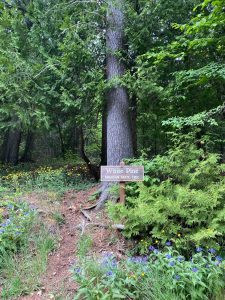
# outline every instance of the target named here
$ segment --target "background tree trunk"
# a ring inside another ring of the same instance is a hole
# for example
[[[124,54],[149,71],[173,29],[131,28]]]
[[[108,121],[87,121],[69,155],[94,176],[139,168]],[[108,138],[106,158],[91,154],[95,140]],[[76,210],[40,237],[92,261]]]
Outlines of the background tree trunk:
[[[99,167],[96,167],[98,166],[92,164],[90,160],[87,156],[85,152],[85,144],[84,135],[82,127],[80,127],[80,153],[81,157],[86,163],[90,173],[95,179],[97,181],[98,181],[100,176],[99,175]]]
[[[22,162],[32,162],[32,152],[34,145],[34,135],[33,131],[29,130],[28,130],[26,138],[26,140],[24,152],[20,160]]]
[[[63,136],[62,129],[60,124],[58,120],[57,122],[57,126],[60,140],[61,147],[61,151],[63,159],[65,158],[65,148]]]
[[[18,163],[19,157],[19,149],[21,138],[21,133],[20,129],[12,128],[14,129],[11,129],[6,132],[3,144],[2,161],[2,162],[7,164],[8,163],[15,165]]]

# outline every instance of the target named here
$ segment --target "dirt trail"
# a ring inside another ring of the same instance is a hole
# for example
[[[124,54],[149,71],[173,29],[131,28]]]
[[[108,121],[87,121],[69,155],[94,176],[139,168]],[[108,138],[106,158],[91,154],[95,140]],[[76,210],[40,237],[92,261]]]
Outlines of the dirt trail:
[[[60,213],[65,217],[65,223],[59,228],[60,241],[59,246],[55,252],[49,256],[47,272],[42,279],[42,289],[31,294],[32,295],[20,297],[19,300],[42,300],[59,299],[68,300],[72,299],[76,292],[77,284],[72,279],[71,268],[75,261],[76,255],[76,247],[81,235],[82,231],[90,236],[92,240],[91,255],[100,255],[105,252],[112,252],[118,257],[122,257],[124,252],[125,242],[121,235],[115,230],[99,226],[93,226],[90,224],[98,224],[111,225],[104,211],[96,212],[93,210],[88,212],[88,216],[92,219],[88,221],[86,217],[81,213],[81,209],[91,205],[88,201],[89,196],[98,188],[95,187],[88,190],[79,192],[73,191],[66,192],[63,198]],[[81,228],[77,228],[82,224]]]

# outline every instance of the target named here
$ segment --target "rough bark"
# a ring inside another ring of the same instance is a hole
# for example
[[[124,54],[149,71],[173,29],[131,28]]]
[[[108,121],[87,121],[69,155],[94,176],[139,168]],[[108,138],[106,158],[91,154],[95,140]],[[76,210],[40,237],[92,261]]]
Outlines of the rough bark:
[[[101,161],[100,165],[106,165],[107,163],[107,105],[106,100],[103,104],[102,121],[102,138],[101,155]]]
[[[118,83],[110,88],[107,94],[107,165],[118,165],[123,159],[133,157],[133,145],[131,125],[129,111],[129,102],[127,89]],[[106,62],[107,80],[111,85],[115,79],[117,82],[121,79],[125,72],[125,66],[121,57],[121,55],[124,49],[124,15],[123,11],[124,7],[124,0],[108,0],[107,22],[106,39],[106,45],[107,55]],[[105,183],[102,188],[101,196],[97,205],[97,210],[103,206],[109,195],[107,191],[110,186],[110,183]]]
[[[63,136],[62,131],[61,125],[60,124],[58,120],[57,123],[58,131],[59,135],[61,148],[61,152],[64,159],[65,157],[65,148]]]
[[[28,130],[26,138],[26,140],[24,152],[20,160],[22,162],[30,162],[34,161],[32,159],[32,153],[34,145],[34,135],[33,131],[29,130]]]
[[[79,151],[80,146],[79,148],[80,138],[79,133],[80,133],[79,129],[77,125],[73,125],[70,131],[70,134],[68,138],[67,139],[67,144],[66,142],[67,148],[71,149],[73,153],[77,153],[78,155]]]
[[[118,165],[122,159],[132,157],[133,155],[133,148],[131,128],[129,112],[129,101],[126,88],[118,85],[109,90],[107,97],[107,165]],[[123,12],[124,0],[108,0],[107,25],[106,37],[107,59],[106,58],[107,80],[110,82],[117,78],[121,78],[125,72],[125,67],[123,62],[117,53],[121,54],[124,49],[124,16]]]
[[[2,161],[3,163],[7,164],[11,164],[15,165],[18,163],[19,157],[19,149],[21,138],[21,133],[20,129],[14,128],[12,129],[11,129],[6,132],[3,144]]]
[[[92,164],[90,160],[87,156],[85,152],[85,142],[84,137],[83,130],[84,129],[80,128],[80,134],[79,132],[80,140],[80,153],[81,157],[86,163],[90,173],[95,179],[97,181],[98,181],[100,176],[99,175],[99,167],[96,166]]]

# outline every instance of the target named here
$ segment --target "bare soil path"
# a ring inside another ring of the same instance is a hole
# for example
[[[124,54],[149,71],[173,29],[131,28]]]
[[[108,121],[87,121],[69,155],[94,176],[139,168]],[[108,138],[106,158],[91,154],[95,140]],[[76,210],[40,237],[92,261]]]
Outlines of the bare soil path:
[[[123,256],[125,247],[125,242],[121,234],[114,229],[111,229],[110,222],[103,210],[98,212],[94,211],[95,210],[88,211],[88,216],[85,217],[83,213],[81,212],[82,208],[90,206],[89,197],[97,190],[97,186],[90,189],[78,192],[74,191],[69,191],[64,194],[59,210],[64,219],[64,224],[59,229],[60,240],[56,251],[49,256],[47,271],[42,280],[42,288],[30,295],[21,297],[17,300],[48,300],[52,299],[59,300],[71,300],[75,294],[78,287],[74,280],[73,282],[71,270],[76,258],[76,250],[81,234],[86,234],[91,237],[92,243],[90,255],[98,256],[105,252],[111,252],[119,258]],[[49,227],[51,231],[55,231],[54,224]],[[105,226],[97,226],[101,225]]]

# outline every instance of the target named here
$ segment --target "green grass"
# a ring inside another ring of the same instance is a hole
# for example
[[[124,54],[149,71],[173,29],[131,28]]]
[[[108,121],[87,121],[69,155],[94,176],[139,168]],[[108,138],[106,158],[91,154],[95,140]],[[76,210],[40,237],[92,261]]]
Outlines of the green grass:
[[[60,227],[61,225],[65,224],[65,220],[64,216],[60,213],[58,212],[54,212],[52,215],[52,217]]]
[[[142,296],[142,300],[180,300],[180,299],[179,295],[176,295],[172,290],[167,287],[172,286],[170,283],[171,277],[162,276],[162,274],[158,274],[157,272],[152,272],[149,277],[149,279],[147,282],[145,281],[140,282],[140,285],[137,285],[137,290],[138,288]]]
[[[96,182],[90,180],[86,169],[82,166],[76,166],[72,168],[62,167],[58,169],[51,167],[39,167],[33,166],[21,166],[17,168],[0,168],[0,223],[6,222],[8,217],[14,225],[6,238],[5,227],[0,229],[4,230],[4,240],[6,244],[5,248],[9,249],[8,244],[15,246],[10,251],[6,250],[0,245],[0,249],[4,249],[0,252],[0,285],[3,289],[0,293],[0,299],[17,299],[22,295],[30,294],[35,291],[41,289],[41,281],[42,275],[46,272],[48,257],[49,253],[56,247],[57,235],[51,235],[40,216],[36,210],[32,218],[26,215],[29,210],[29,202],[46,212],[49,218],[55,221],[57,226],[63,225],[65,221],[64,217],[59,211],[60,202],[64,193],[69,190],[84,190],[92,187]],[[90,249],[92,242],[90,237],[85,235],[81,237],[78,247],[78,255],[85,256]],[[16,236],[19,226],[24,234]],[[58,295],[54,295],[56,299],[61,299]],[[15,209],[7,206],[15,206]],[[17,240],[21,237],[21,241],[17,242]],[[7,215],[10,211],[10,216]]]
[[[82,258],[86,256],[91,248],[93,243],[91,236],[90,236],[86,234],[83,235],[82,234],[78,242],[77,246],[77,250],[76,252],[78,256]]]
[[[50,235],[43,225],[40,224],[40,221],[37,221],[34,225],[32,229],[27,236],[26,243],[22,247],[18,253],[10,254],[5,253],[2,258],[1,282],[3,286],[2,294],[0,299],[18,299],[19,295],[29,294],[40,287],[40,279],[42,274],[46,271],[48,255],[51,251],[53,251],[56,245],[56,238]]]

